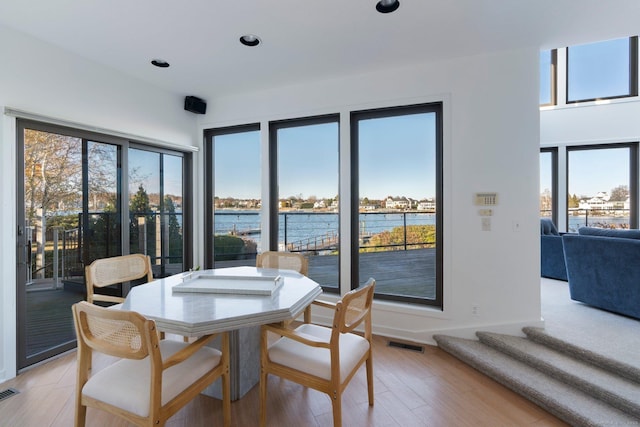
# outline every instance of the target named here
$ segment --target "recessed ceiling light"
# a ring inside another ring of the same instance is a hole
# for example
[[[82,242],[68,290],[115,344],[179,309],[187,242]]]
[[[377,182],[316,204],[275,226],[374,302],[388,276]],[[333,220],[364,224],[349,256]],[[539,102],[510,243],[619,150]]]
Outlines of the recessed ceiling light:
[[[243,45],[253,47],[259,45],[261,41],[259,37],[255,35],[251,34],[246,34],[248,35],[243,35],[239,40]]]
[[[376,10],[381,13],[389,13],[394,11],[398,9],[399,5],[399,0],[380,0],[376,5]]]
[[[151,64],[157,67],[164,68],[168,68],[170,65],[167,61],[160,59],[153,59],[151,62]]]

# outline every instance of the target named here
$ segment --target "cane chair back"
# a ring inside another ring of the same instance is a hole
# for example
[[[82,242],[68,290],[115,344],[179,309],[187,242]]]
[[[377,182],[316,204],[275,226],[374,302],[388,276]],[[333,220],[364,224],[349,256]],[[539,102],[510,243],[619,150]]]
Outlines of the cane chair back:
[[[126,255],[94,260],[90,265],[85,268],[85,277],[87,292],[87,301],[91,303],[98,301],[121,303],[125,298],[97,293],[94,289],[139,279],[146,279],[147,282],[153,280],[153,275],[149,256],[141,254]]]
[[[222,377],[223,401],[223,424],[228,427],[230,423],[229,346],[227,333],[222,334],[222,351],[204,346],[215,337],[210,335],[191,343],[168,340],[159,340],[154,322],[135,312],[104,308],[83,301],[72,306],[78,342],[78,352],[75,421],[76,427],[84,427],[86,420],[86,407],[93,407],[109,412],[139,426],[161,426],[174,414],[218,378]],[[117,362],[89,375],[93,351],[119,358]]]
[[[282,269],[293,270],[305,276],[308,276],[308,259],[300,253],[271,251],[265,251],[265,252],[258,254],[256,260],[256,267],[261,268]],[[307,307],[304,311],[304,322],[309,323],[311,319],[311,308]]]
[[[287,252],[267,251],[257,255],[256,262],[256,267],[261,268],[286,269],[296,271],[304,275],[308,275],[308,261],[306,257],[301,254],[292,252]]]

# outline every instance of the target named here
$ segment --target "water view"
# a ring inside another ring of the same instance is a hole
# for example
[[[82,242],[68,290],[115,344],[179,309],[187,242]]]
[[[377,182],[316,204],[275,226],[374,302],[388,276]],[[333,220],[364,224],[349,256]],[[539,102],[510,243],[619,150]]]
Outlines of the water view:
[[[298,251],[303,251],[314,244],[318,245],[329,237],[337,236],[339,232],[338,213],[332,212],[280,212],[279,217],[279,234],[278,241],[280,246]],[[361,241],[367,241],[373,236],[398,227],[421,225],[435,225],[435,213],[419,212],[381,212],[377,213],[360,213],[359,230]],[[260,213],[254,210],[216,210],[215,217],[215,235],[222,235],[227,234],[239,236],[255,242],[259,245],[261,237]]]

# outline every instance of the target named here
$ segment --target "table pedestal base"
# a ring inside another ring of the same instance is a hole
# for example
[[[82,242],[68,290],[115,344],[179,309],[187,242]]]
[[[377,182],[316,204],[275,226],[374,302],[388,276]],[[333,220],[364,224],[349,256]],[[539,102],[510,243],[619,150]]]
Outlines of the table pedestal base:
[[[237,330],[229,331],[230,357],[230,392],[232,401],[238,400],[259,382],[260,376],[260,346],[261,330],[260,326],[254,326]],[[222,398],[221,380],[219,379],[204,390],[203,394],[219,399]],[[209,346],[220,349],[221,345],[220,338],[216,338]]]

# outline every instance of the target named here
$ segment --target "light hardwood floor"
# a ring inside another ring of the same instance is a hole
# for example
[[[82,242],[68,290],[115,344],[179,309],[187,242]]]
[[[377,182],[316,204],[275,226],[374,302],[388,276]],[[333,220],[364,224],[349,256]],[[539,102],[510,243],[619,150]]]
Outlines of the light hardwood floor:
[[[436,347],[426,346],[424,353],[387,346],[387,338],[374,337],[375,406],[369,407],[367,401],[365,369],[361,369],[348,387],[343,398],[343,426],[348,427],[373,426],[457,426],[565,426],[565,424],[550,414]],[[75,352],[23,372],[14,379],[0,385],[0,392],[11,387],[21,392],[0,402],[0,427],[19,426],[25,427],[73,426],[75,375]],[[325,427],[331,425],[331,403],[326,395],[271,376],[268,385],[268,425],[276,427]],[[177,427],[192,427],[222,425],[221,401],[201,395],[170,419],[166,426]],[[256,386],[238,401],[232,403],[232,426],[252,427],[258,424],[258,387]],[[98,410],[87,409],[87,426],[129,426],[129,424]],[[94,370],[112,362],[108,357],[96,357]]]

